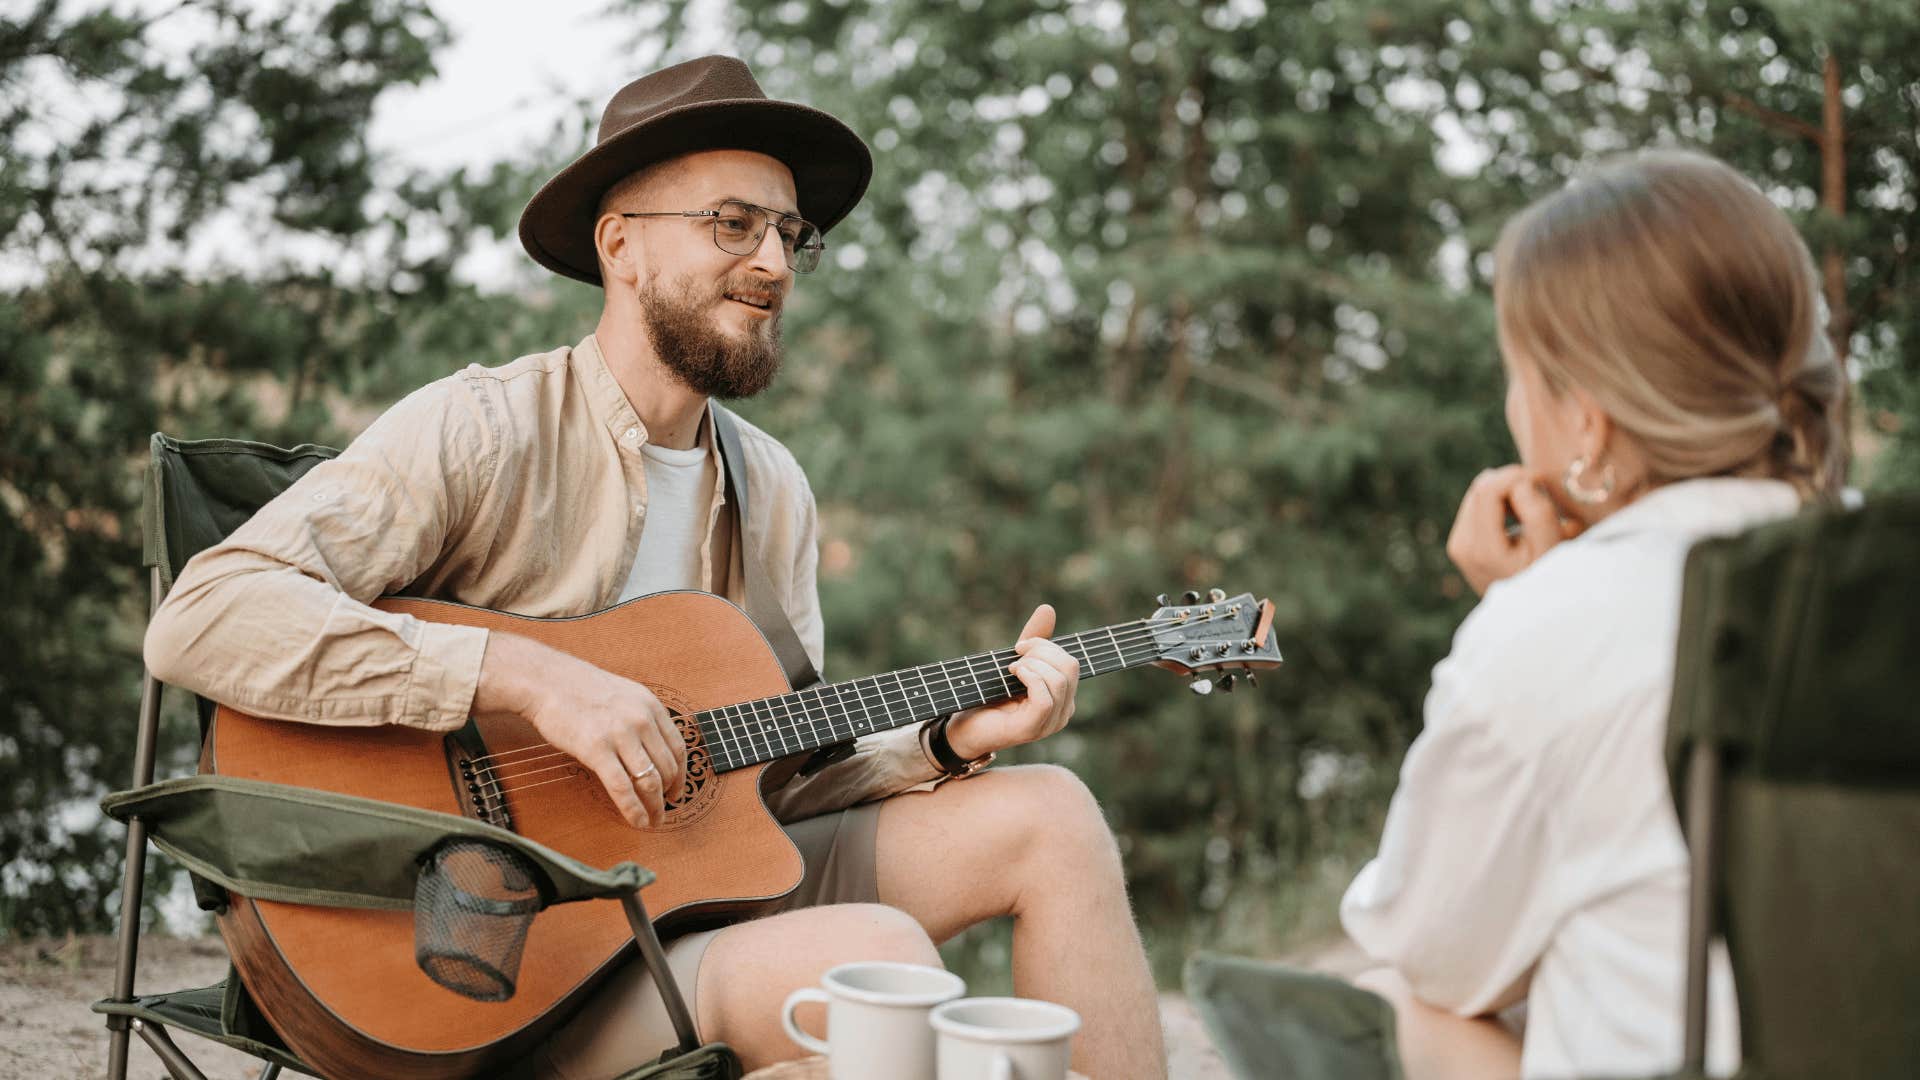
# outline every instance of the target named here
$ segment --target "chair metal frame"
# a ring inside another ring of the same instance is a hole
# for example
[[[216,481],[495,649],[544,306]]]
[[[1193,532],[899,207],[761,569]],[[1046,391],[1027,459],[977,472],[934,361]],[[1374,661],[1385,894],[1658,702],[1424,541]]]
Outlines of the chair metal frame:
[[[145,822],[135,815],[128,823],[116,965],[112,1003],[134,1003],[148,840]],[[666,960],[664,949],[637,890],[620,898],[642,959],[658,987],[683,1053],[690,1053],[703,1046],[692,1014]],[[163,1063],[174,1080],[207,1080],[205,1075],[171,1038],[164,1024],[110,1012],[105,1016],[109,1034],[108,1080],[126,1080],[132,1035],[138,1035]],[[158,754],[160,708],[164,685],[144,667],[132,786],[135,790],[153,784]],[[160,565],[149,566],[150,618],[163,600],[167,584]],[[273,1080],[283,1072],[281,1063],[266,1060],[258,1080]]]
[[[1682,1072],[1704,1073],[1706,1056],[1709,947],[1716,932],[1713,903],[1718,890],[1722,821],[1722,774],[1720,748],[1703,740],[1691,746],[1687,760],[1686,828],[1690,857],[1687,940],[1685,958]]]

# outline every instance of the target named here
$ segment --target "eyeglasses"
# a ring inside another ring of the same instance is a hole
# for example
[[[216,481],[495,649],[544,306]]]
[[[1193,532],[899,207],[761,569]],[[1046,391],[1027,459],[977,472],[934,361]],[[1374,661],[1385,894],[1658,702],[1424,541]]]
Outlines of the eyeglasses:
[[[804,219],[743,201],[728,200],[715,209],[669,212],[622,212],[621,217],[665,217],[708,218],[712,220],[714,243],[722,250],[735,256],[748,256],[758,250],[769,223],[777,230],[787,263],[795,272],[808,273],[818,266],[825,245],[819,228]]]

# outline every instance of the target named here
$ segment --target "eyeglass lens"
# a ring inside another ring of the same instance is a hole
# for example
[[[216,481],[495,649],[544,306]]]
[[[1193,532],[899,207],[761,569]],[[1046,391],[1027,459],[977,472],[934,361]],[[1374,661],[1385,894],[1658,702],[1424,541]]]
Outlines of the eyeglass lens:
[[[724,251],[736,255],[751,255],[762,241],[769,212],[743,203],[731,201],[721,204],[713,221],[716,244]],[[784,215],[777,218],[775,223],[788,264],[796,271],[806,272],[816,268],[823,247],[818,228],[802,219]]]

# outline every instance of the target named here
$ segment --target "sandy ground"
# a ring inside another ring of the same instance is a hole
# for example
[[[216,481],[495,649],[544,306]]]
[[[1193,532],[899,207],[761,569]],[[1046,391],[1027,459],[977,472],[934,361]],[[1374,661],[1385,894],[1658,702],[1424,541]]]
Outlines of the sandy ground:
[[[64,941],[0,942],[0,1079],[104,1077],[108,1050],[104,1019],[88,1010],[90,1003],[111,993],[115,956],[112,938],[82,937]],[[143,941],[137,990],[152,991],[210,984],[226,974],[225,952],[217,938],[195,939],[148,938]],[[1170,1074],[1177,1080],[1231,1080],[1199,1019],[1182,996],[1167,993],[1160,999],[1170,1052]],[[238,1080],[258,1076],[258,1062],[247,1056],[187,1035],[178,1040],[211,1080]],[[1343,943],[1331,943],[1288,959],[1307,966],[1351,974],[1357,960],[1351,948]],[[131,1080],[168,1080],[164,1066],[136,1036],[129,1071]]]

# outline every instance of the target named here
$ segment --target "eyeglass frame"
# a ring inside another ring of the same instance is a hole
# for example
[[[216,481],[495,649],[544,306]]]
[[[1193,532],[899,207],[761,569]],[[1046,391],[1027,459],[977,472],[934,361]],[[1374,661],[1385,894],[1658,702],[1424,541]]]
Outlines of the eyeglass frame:
[[[699,210],[646,212],[616,212],[623,218],[671,217],[712,219],[711,235],[717,248],[728,254],[743,258],[758,250],[769,227],[785,221],[794,221],[813,230],[814,238],[810,243],[789,248],[782,233],[782,247],[787,266],[797,273],[809,273],[816,269],[825,247],[823,230],[805,218],[739,199],[729,198],[721,202],[720,207]],[[718,239],[718,227],[723,208],[731,203],[758,212],[762,223],[747,251],[737,252],[727,249]],[[803,268],[795,263],[803,250],[815,252],[812,266]]]

